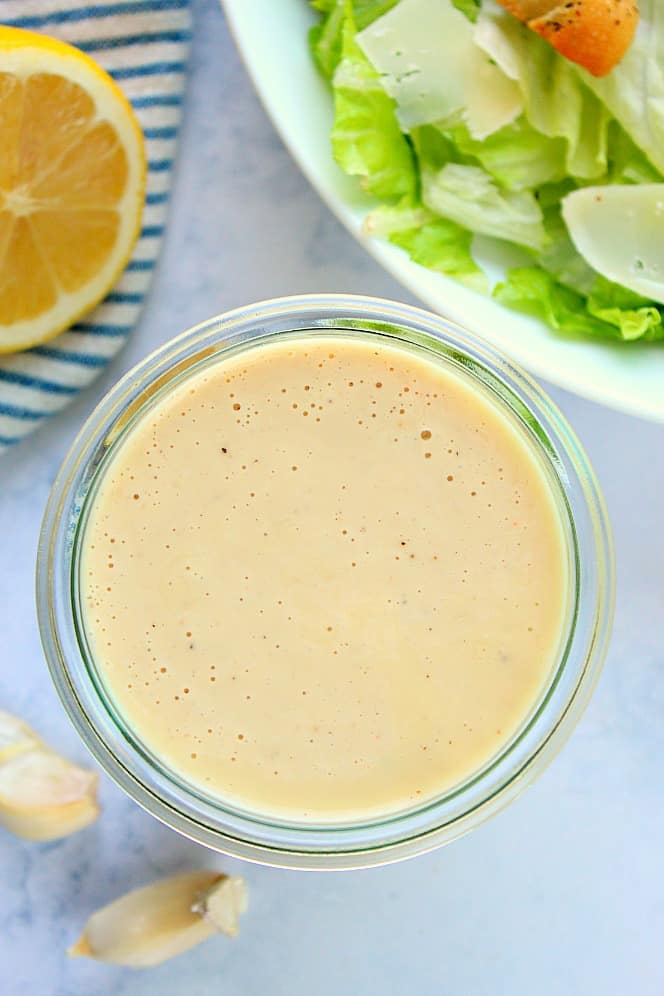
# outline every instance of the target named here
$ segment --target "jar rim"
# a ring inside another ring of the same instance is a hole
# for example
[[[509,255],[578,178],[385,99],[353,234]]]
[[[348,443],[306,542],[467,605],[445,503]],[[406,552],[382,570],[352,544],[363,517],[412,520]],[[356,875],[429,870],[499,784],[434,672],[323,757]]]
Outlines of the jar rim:
[[[307,295],[263,302],[212,318],[163,345],[126,374],[92,412],[67,455],[54,484],[44,516],[37,559],[37,607],[42,640],[52,678],[72,722],[99,763],[132,798],[167,825],[202,844],[242,858],[286,867],[327,869],[373,866],[427,851],[470,830],[512,800],[541,772],[569,735],[585,707],[600,672],[610,636],[614,593],[613,554],[609,522],[596,478],[578,439],[552,401],[528,375],[485,341],[443,318],[403,304],[370,298],[339,295]],[[86,498],[106,457],[149,403],[200,364],[280,337],[299,334],[358,334],[418,347],[458,368],[513,415],[554,476],[564,498],[574,545],[575,599],[566,644],[546,694],[516,736],[499,754],[459,786],[417,808],[362,824],[289,825],[249,814],[206,798],[151,757],[114,716],[88,665],[76,619],[74,581],[77,540]]]

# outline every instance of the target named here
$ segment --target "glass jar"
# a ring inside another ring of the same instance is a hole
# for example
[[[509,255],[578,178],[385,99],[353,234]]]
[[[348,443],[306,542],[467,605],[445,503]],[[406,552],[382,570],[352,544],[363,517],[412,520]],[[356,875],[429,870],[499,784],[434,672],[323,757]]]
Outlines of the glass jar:
[[[328,295],[287,298],[238,309],[200,325],[163,346],[127,374],[100,403],[81,430],[58,474],[46,510],[38,552],[37,595],[41,634],[52,677],[69,716],[97,761],[132,798],[164,823],[197,842],[241,858],[292,868],[337,869],[376,865],[427,851],[467,832],[510,802],[540,773],[566,740],[583,711],[599,674],[609,639],[613,609],[614,575],[611,536],[603,501],[594,474],[576,437],[555,406],[531,378],[484,341],[440,317],[400,304],[367,298]],[[368,337],[419,352],[462,375],[496,404],[526,438],[542,463],[557,498],[567,538],[570,586],[565,640],[547,686],[511,741],[474,776],[435,800],[389,817],[344,825],[281,822],[240,811],[200,793],[151,754],[118,715],[100,681],[83,637],[77,578],[80,534],[91,489],[125,434],[146,409],[175,384],[217,359],[287,336],[302,333]]]

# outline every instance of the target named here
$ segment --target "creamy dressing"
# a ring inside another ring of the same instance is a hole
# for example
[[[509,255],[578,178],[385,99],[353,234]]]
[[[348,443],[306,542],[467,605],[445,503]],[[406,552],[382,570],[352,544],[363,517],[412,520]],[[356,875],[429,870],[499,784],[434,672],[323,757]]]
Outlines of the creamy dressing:
[[[542,694],[559,654],[567,606],[566,546],[557,500],[531,445],[486,396],[440,362],[372,339],[303,335],[215,361],[165,394],[134,426],[110,458],[93,501],[82,541],[80,578],[85,628],[101,678],[130,729],[165,766],[217,799],[266,815],[295,819],[350,820],[394,812],[432,798],[471,776],[511,739]]]

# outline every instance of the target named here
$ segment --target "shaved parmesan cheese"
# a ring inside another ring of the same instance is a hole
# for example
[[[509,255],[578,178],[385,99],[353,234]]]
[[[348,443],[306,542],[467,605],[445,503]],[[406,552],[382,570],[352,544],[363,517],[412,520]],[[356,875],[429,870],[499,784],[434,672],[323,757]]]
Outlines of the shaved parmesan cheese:
[[[562,201],[562,213],[572,239],[578,251],[591,267],[608,279],[622,285],[647,298],[664,304],[664,184],[587,187],[568,194]]]
[[[482,7],[480,14],[473,30],[474,41],[500,68],[509,79],[519,82],[520,76],[520,68],[517,54],[509,39],[501,29],[501,22],[503,10],[489,0],[486,0]],[[491,14],[498,15],[499,21],[494,20]]]
[[[514,120],[522,111],[522,98],[518,85],[505,74],[475,42],[473,24],[447,0],[402,0],[399,4],[357,35],[358,43],[379,74],[385,90],[396,101],[399,123],[406,131],[418,125],[439,121],[461,112],[472,136],[480,140]]]

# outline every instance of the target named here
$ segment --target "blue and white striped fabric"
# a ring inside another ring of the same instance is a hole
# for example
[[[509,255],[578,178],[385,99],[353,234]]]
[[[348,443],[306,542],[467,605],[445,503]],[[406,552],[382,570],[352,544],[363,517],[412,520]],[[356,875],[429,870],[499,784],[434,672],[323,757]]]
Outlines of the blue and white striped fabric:
[[[167,215],[169,194],[181,114],[191,28],[189,0],[59,0],[0,0],[0,22],[62,38],[93,56],[118,82],[134,107],[145,134],[148,160],[147,197],[141,234],[125,273],[106,299],[80,323],[47,344],[19,354],[0,358],[0,452],[32,432],[45,418],[61,410],[79,390],[89,384],[121,348],[138,317],[158,256]]]

